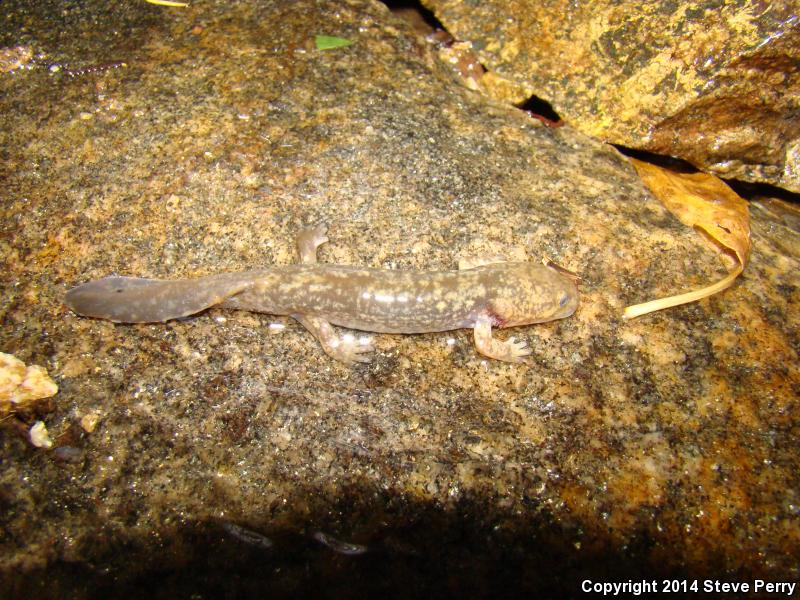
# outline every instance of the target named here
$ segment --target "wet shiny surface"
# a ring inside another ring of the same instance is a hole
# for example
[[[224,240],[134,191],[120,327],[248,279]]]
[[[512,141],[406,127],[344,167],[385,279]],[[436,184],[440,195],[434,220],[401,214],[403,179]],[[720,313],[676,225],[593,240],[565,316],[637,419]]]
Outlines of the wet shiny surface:
[[[193,593],[318,590],[374,596],[389,584],[449,596],[508,588],[573,595],[583,577],[724,576],[796,579],[800,541],[798,437],[799,266],[794,230],[753,209],[754,250],[746,272],[730,290],[699,303],[624,323],[620,311],[630,303],[706,284],[725,270],[694,233],[682,227],[646,192],[623,157],[566,126],[554,130],[463,88],[427,46],[377,4],[359,3],[224,3],[168,11],[145,4],[84,4],[21,17],[8,5],[7,46],[27,45],[74,69],[121,60],[130,66],[69,77],[35,69],[0,75],[0,110],[6,119],[0,211],[0,350],[46,368],[60,392],[22,423],[45,422],[55,449],[35,449],[7,420],[0,429],[0,571],[11,592],[94,597],[123,585],[182,598]],[[185,320],[125,326],[75,316],[61,303],[69,287],[114,273],[157,278],[186,278],[290,264],[297,260],[293,236],[303,225],[328,222],[332,242],[319,249],[321,263],[385,269],[452,269],[459,258],[493,254],[532,263],[545,256],[581,276],[579,308],[570,318],[498,333],[521,337],[531,349],[530,364],[503,364],[476,355],[470,332],[374,336],[375,361],[354,368],[328,359],[304,329],[289,318],[218,309]],[[312,39],[319,31],[355,40],[349,47],[315,53]],[[316,531],[351,548],[368,548],[363,555],[345,555],[312,537]],[[93,432],[80,425],[90,413],[98,416]]]

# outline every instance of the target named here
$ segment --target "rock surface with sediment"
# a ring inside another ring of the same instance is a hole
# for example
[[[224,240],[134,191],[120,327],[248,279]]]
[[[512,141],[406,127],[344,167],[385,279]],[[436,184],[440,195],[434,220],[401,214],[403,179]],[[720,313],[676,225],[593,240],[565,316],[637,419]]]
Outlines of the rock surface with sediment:
[[[38,449],[6,421],[0,431],[0,567],[4,590],[16,597],[30,591],[78,597],[158,586],[159,595],[289,593],[316,590],[353,594],[399,588],[427,595],[509,589],[572,594],[583,577],[602,571],[621,580],[679,573],[792,578],[800,545],[798,507],[798,266],[796,226],[768,201],[753,212],[754,250],[745,275],[722,295],[629,322],[620,319],[625,305],[703,285],[725,273],[718,259],[651,196],[622,155],[570,127],[553,128],[463,86],[430,46],[379,3],[356,1],[194,3],[185,9],[89,2],[55,11],[9,3],[2,46],[30,48],[28,65],[0,75],[4,185],[0,191],[0,350],[47,369],[60,388],[48,413],[29,417],[44,421],[54,448]],[[113,273],[171,279],[295,262],[294,235],[303,225],[327,222],[331,241],[320,249],[321,262],[407,269],[452,269],[461,257],[491,254],[532,261],[546,257],[581,275],[581,305],[570,319],[496,333],[525,339],[533,351],[529,364],[501,364],[476,354],[469,330],[420,335],[372,335],[377,349],[372,364],[352,367],[329,360],[309,333],[289,318],[214,309],[178,322],[126,326],[75,316],[61,302],[70,286]],[[317,33],[351,39],[348,47],[317,51]]]

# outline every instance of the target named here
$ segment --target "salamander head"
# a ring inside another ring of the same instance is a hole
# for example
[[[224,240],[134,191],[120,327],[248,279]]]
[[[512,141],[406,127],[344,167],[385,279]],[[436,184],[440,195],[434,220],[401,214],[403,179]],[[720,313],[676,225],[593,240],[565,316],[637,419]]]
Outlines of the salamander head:
[[[574,280],[552,268],[532,263],[517,263],[503,275],[504,280],[496,285],[491,300],[491,311],[496,327],[509,327],[528,324],[546,322],[567,317],[574,313],[578,305],[578,291]]]

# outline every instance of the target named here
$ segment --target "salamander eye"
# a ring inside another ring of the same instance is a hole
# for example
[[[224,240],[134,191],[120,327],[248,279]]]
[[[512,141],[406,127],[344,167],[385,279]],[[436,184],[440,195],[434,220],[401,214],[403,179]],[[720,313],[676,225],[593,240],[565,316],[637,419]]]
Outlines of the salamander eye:
[[[566,305],[569,299],[569,297],[567,293],[563,293],[559,301],[559,305],[563,307],[564,306]]]

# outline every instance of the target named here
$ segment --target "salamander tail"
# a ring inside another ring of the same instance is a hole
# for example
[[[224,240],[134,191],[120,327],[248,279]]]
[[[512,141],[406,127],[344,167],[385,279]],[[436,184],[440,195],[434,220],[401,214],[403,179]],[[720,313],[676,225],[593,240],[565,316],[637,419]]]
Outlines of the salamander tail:
[[[251,280],[231,274],[225,274],[196,279],[176,280],[164,280],[114,276],[88,282],[69,290],[65,297],[65,304],[79,315],[105,319],[121,323],[161,322],[194,314],[218,304],[226,299],[239,293],[250,285]]]

